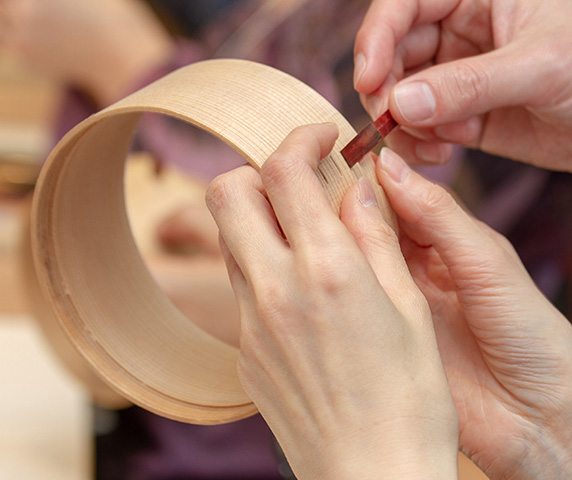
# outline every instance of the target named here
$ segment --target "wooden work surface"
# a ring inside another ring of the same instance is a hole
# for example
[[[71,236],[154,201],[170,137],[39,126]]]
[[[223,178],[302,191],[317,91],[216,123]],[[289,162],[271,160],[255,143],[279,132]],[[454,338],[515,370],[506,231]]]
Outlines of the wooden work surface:
[[[22,232],[22,225],[24,208],[26,203],[24,199],[4,198],[0,198],[0,312],[7,314],[13,314],[24,313],[26,310],[23,290],[19,257],[16,253],[19,246]]]
[[[90,404],[83,391],[70,377],[48,348],[33,319],[24,315],[4,315],[0,316],[0,383],[2,387],[0,398],[0,478],[8,480],[87,480],[91,478],[92,464],[92,449],[90,429],[91,421]]]
[[[26,294],[23,288],[22,267],[19,252],[29,199],[21,193],[8,195],[3,187],[0,196],[0,383],[2,387],[0,394],[0,478],[7,480],[88,480],[92,478],[91,408],[89,400],[80,385],[73,379],[48,346],[34,319],[29,315]],[[38,162],[46,147],[49,137],[47,126],[58,98],[54,86],[22,70],[0,51],[0,162],[17,161],[33,168],[32,162]],[[5,170],[0,169],[0,176],[3,182]]]

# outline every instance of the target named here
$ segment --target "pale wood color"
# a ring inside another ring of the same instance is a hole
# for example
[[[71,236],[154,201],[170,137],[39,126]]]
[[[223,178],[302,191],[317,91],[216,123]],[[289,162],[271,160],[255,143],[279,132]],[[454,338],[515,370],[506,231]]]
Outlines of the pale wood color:
[[[61,90],[59,86],[35,72],[28,71],[12,56],[0,50],[0,157],[16,155],[18,161],[29,161],[29,157],[35,161],[49,153],[50,143],[50,134],[47,126],[52,124],[59,104],[61,100]]]
[[[152,257],[165,254],[164,247],[158,242],[157,231],[160,223],[167,217],[184,206],[191,205],[198,205],[206,207],[205,202],[206,184],[202,181],[168,167],[163,166],[157,174],[155,161],[150,155],[142,153],[136,153],[130,155],[126,164],[125,179],[125,195],[126,209],[134,239],[140,252],[144,258]]]
[[[12,198],[0,199],[0,314],[19,314],[27,311],[26,298],[23,289],[23,282],[21,260],[17,253],[23,234],[23,223],[22,219],[26,208],[25,201]]]
[[[26,71],[16,60],[0,50],[0,126],[9,125],[14,126],[34,126],[42,131],[42,135],[46,134],[45,126],[53,121],[57,106],[61,99],[61,91],[58,85],[35,72]]]
[[[92,478],[93,464],[90,402],[83,388],[72,378],[47,346],[33,318],[28,314],[28,300],[25,292],[21,258],[18,254],[24,229],[24,220],[30,201],[19,195],[0,195],[0,383],[2,387],[0,397],[0,478],[10,480],[88,480]],[[0,52],[0,192],[11,191],[5,187],[5,180],[13,181],[19,193],[22,183],[32,182],[37,174],[34,162],[47,153],[47,146],[49,139],[47,125],[50,121],[59,96],[55,86],[22,69],[17,63]]]
[[[8,480],[88,480],[92,478],[93,464],[93,449],[91,433],[91,408],[84,391],[68,374],[54,357],[51,350],[47,348],[34,320],[28,316],[0,314],[0,383],[2,387],[0,398],[0,478]]]
[[[41,157],[49,154],[49,125],[52,121],[60,95],[58,87],[46,79],[25,70],[12,56],[2,51],[0,46],[0,315],[20,314],[27,311],[26,298],[22,289],[22,276],[20,258],[17,254],[23,229],[23,219],[27,206],[27,200],[21,196],[24,189],[34,182],[39,170],[38,163]]]
[[[106,408],[115,409],[123,408],[130,405],[129,401],[110,387],[108,383],[104,381],[79,352],[66,333],[61,327],[52,305],[41,288],[32,259],[32,252],[28,209],[23,214],[23,220],[24,226],[17,252],[13,257],[19,261],[22,294],[25,298],[24,303],[26,311],[32,315],[46,344],[51,348],[53,354],[85,390],[85,394],[89,396],[90,401],[95,404]]]
[[[170,214],[185,205],[204,203],[205,184],[167,168],[162,170],[160,175],[156,174],[154,161],[150,156],[143,154],[130,155],[126,164],[125,177],[126,208],[133,237],[146,263],[152,270],[154,275],[161,275],[167,265],[181,260],[166,253],[158,243],[156,234],[159,223]],[[19,275],[22,279],[18,294],[25,297],[24,310],[34,315],[46,340],[56,355],[69,370],[72,375],[87,389],[93,403],[99,406],[114,409],[126,407],[131,403],[112,388],[109,384],[99,377],[98,373],[83,357],[61,327],[51,304],[46,298],[40,287],[32,260],[29,226],[28,222],[24,219],[25,226],[19,240],[18,251],[13,251],[13,257],[20,267]],[[215,274],[221,277],[221,271],[213,272],[213,261],[197,261],[187,265],[198,278],[189,286],[200,292],[200,296],[211,295],[203,301],[217,302],[210,288],[204,288],[214,282],[208,278]],[[22,208],[24,218],[28,215],[27,208]],[[200,305],[200,300],[193,297],[195,302]]]
[[[27,199],[4,199],[0,207],[0,377],[8,392],[0,398],[0,478],[16,476],[30,480],[43,480],[49,478],[81,480],[91,478],[92,447],[90,443],[90,416],[87,405],[92,402],[111,407],[121,407],[124,400],[96,376],[91,367],[68,340],[46,300],[39,300],[35,275],[28,277],[30,257],[26,247],[22,248],[28,205]],[[18,67],[2,57],[0,99],[0,151],[27,153],[30,147],[36,155],[46,143],[46,128],[60,94],[55,86],[24,74]],[[127,210],[134,238],[142,254],[156,254],[157,250],[153,235],[158,220],[183,202],[196,201],[203,193],[200,185],[169,173],[155,179],[148,159],[138,157],[127,162],[126,185]],[[486,480],[486,476],[465,457],[459,453],[459,480]],[[21,314],[35,310],[41,330],[37,330],[36,320]],[[72,377],[62,370],[62,360]],[[46,339],[52,348],[47,349]]]
[[[338,210],[342,196],[361,174],[375,182],[372,158],[350,170],[338,151],[355,135],[355,130],[323,97],[293,77],[266,66],[242,60],[212,60],[194,64],[173,73],[88,119],[70,132],[52,153],[42,173],[35,197],[32,226],[35,263],[41,283],[61,322],[77,347],[100,374],[124,396],[139,405],[161,415],[181,421],[205,424],[224,423],[254,414],[257,410],[242,389],[236,373],[237,350],[207,334],[192,323],[175,308],[152,279],[133,241],[125,211],[123,182],[124,164],[132,135],[142,111],[152,111],[176,117],[214,134],[232,146],[257,169],[294,127],[310,123],[333,122],[339,126],[340,135],[332,154],[322,161],[318,174],[334,208]],[[379,202],[389,218],[393,219],[383,192],[377,188]]]
[[[148,264],[153,261],[154,274],[160,274],[168,256],[158,244],[156,233],[160,221],[181,206],[200,202],[204,203],[205,184],[169,169],[163,169],[160,175],[155,174],[155,164],[152,158],[143,154],[130,155],[126,165],[125,180],[126,206],[132,233],[139,249]],[[110,387],[108,383],[99,377],[98,372],[85,360],[60,326],[51,304],[46,298],[40,287],[32,260],[32,256],[28,218],[29,209],[22,205],[22,215],[23,230],[18,237],[18,245],[12,245],[12,257],[19,267],[17,271],[20,281],[17,289],[18,297],[25,297],[21,301],[23,311],[31,313],[37,321],[44,336],[54,353],[76,379],[86,388],[92,402],[99,406],[114,409],[126,407],[131,403]],[[207,283],[212,262],[205,262],[204,268],[193,263],[194,272],[200,272]],[[173,257],[169,261],[177,261]],[[217,300],[210,298],[213,303]],[[202,289],[203,296],[206,289]]]
[[[165,253],[156,242],[155,233],[160,220],[183,205],[203,203],[205,186],[200,182],[167,169],[156,176],[152,159],[145,155],[131,155],[127,161],[125,179],[126,207],[134,238],[144,258],[164,257]],[[18,347],[19,355],[25,355],[27,359],[46,354],[50,357],[45,363],[60,372],[63,362],[74,378],[69,380],[72,384],[72,392],[78,389],[76,380],[80,381],[81,388],[80,399],[89,394],[89,401],[111,408],[122,408],[125,404],[125,400],[100,380],[60,328],[54,315],[50,312],[48,304],[38,296],[37,284],[28,285],[28,296],[34,298],[36,317],[41,328],[40,334],[31,331],[35,343],[42,343],[30,358],[26,348]],[[75,436],[79,435],[80,441],[84,445],[89,434],[89,427],[83,418],[74,416],[65,422],[64,431],[73,431],[72,447],[75,453],[66,458],[51,458],[52,468],[70,470],[70,461],[73,469],[86,462],[85,452],[78,450]],[[9,465],[10,469],[27,469],[26,465],[35,464],[25,460],[28,450],[25,446],[39,439],[27,436],[25,442],[13,444],[8,454],[0,464],[0,478],[4,472],[2,465],[10,459]],[[209,281],[209,275],[213,275],[212,265],[208,263],[203,267],[200,262],[193,265],[194,271],[199,273],[193,288],[201,299],[206,294],[210,303],[215,301],[201,286]],[[486,476],[469,460],[459,453],[459,480],[487,480]],[[30,480],[45,479],[45,465],[42,469],[26,478]],[[25,331],[36,329],[26,317],[19,328]],[[29,268],[30,257],[24,248],[23,263]],[[35,272],[26,271],[33,277],[26,276],[27,282],[34,282]],[[32,384],[39,372],[34,372],[33,376],[26,377]],[[44,340],[48,340],[51,350],[47,352]],[[55,437],[62,442],[67,441],[58,433]],[[53,449],[47,449],[46,456],[54,454]],[[58,409],[64,407],[64,403],[56,405]],[[23,411],[22,416],[27,417],[30,413]],[[0,324],[0,342],[3,333]],[[27,338],[28,333],[19,333]],[[9,328],[15,328],[10,321]],[[57,363],[51,356],[57,357]],[[12,388],[10,383],[3,383]],[[25,376],[26,372],[19,371]]]

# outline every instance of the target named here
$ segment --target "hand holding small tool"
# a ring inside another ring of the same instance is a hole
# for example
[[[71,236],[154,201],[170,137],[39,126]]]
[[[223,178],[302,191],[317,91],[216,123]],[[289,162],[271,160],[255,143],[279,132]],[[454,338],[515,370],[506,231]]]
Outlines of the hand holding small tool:
[[[391,114],[388,110],[377,119],[364,127],[352,141],[341,150],[342,155],[350,167],[359,162],[363,157],[377,146],[388,135],[398,126]]]
[[[386,143],[410,163],[443,163],[451,153],[451,144],[459,144],[501,156],[557,170],[572,170],[572,109],[572,35],[570,27],[572,4],[569,0],[497,0],[485,3],[468,0],[416,0],[409,2],[394,0],[374,0],[358,33],[355,46],[355,86],[373,119],[380,114],[380,104],[387,102],[392,115],[401,127]]]

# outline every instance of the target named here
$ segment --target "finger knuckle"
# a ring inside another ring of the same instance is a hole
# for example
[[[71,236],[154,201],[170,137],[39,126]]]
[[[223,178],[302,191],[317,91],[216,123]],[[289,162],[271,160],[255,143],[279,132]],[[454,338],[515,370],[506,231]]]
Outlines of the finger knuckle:
[[[482,223],[483,228],[486,228],[487,233],[493,241],[499,244],[502,248],[507,249],[514,250],[513,246],[506,236],[501,233],[496,231],[487,225]]]
[[[302,173],[307,171],[309,167],[308,162],[319,161],[320,153],[320,147],[319,142],[312,130],[307,126],[299,126],[294,129],[283,143],[275,152],[270,155],[261,168],[261,173],[265,184],[267,188],[287,182],[295,181]]]
[[[432,183],[419,194],[419,200],[418,204],[419,208],[412,216],[411,221],[422,224],[429,227],[436,222],[439,223],[448,218],[453,218],[458,215],[461,208],[451,194],[438,184]]]
[[[232,205],[241,195],[242,188],[245,184],[252,185],[256,184],[258,175],[254,169],[249,166],[244,166],[215,177],[208,186],[206,191],[205,198],[207,205],[211,211],[215,211],[226,205]]]
[[[386,250],[388,247],[394,249],[399,246],[399,240],[395,231],[386,223],[379,222],[369,226],[367,230],[361,230],[355,234],[356,240],[360,243],[368,244],[378,250]]]
[[[328,296],[338,296],[347,290],[349,281],[353,278],[351,268],[347,262],[347,252],[330,248],[327,248],[316,251],[306,252],[305,259],[301,265],[300,273],[304,278],[305,285],[310,289],[322,292]]]
[[[425,208],[426,212],[443,212],[448,213],[457,208],[458,206],[452,196],[442,187],[436,184],[432,184],[425,190],[424,195],[423,204]]]
[[[457,91],[455,92],[462,101],[471,100],[476,100],[481,99],[486,96],[490,88],[490,79],[486,69],[480,70],[474,65],[467,63],[460,63],[455,66],[454,73],[452,77],[454,80],[454,87]]]
[[[309,277],[310,285],[314,285],[329,296],[336,297],[343,293],[347,288],[347,276],[343,274],[341,269],[333,268],[331,263],[329,264],[320,265],[314,270],[314,274]]]
[[[280,335],[284,332],[288,332],[288,326],[294,317],[294,310],[296,303],[291,297],[287,288],[282,282],[265,281],[254,287],[254,293],[256,305],[256,315],[259,323],[264,326],[267,331]]]
[[[298,152],[296,147],[292,147],[286,151],[275,152],[271,155],[262,166],[261,173],[265,187],[268,189],[279,188],[280,186],[296,180],[300,173],[300,164]]]
[[[498,232],[483,222],[477,223],[492,241],[491,250],[495,253],[490,255],[491,258],[497,255],[499,263],[507,260],[514,263],[515,259],[520,265],[520,259],[518,253],[509,239],[503,234]],[[500,248],[494,248],[494,246],[498,246]]]
[[[206,190],[205,199],[207,204],[211,211],[220,209],[233,195],[233,176],[230,172],[216,177],[209,185]]]
[[[272,284],[266,284],[262,289],[255,291],[256,301],[256,311],[259,319],[265,324],[273,323],[283,317],[287,317],[289,312],[288,301],[283,293],[281,288],[274,288]]]

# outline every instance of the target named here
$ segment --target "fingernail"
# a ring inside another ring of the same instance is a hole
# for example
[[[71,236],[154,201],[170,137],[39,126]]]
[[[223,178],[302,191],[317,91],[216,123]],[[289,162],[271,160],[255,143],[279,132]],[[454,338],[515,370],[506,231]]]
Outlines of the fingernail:
[[[423,82],[413,82],[396,86],[393,93],[395,103],[399,111],[404,118],[406,122],[414,123],[429,119],[435,114],[436,108],[436,99],[429,85]]]
[[[366,68],[366,59],[364,54],[360,53],[355,57],[354,64],[354,86],[355,88],[358,84]]]
[[[370,182],[365,178],[363,177],[358,180],[357,185],[357,189],[358,199],[361,205],[367,207],[376,206],[378,203],[374,192]]]
[[[367,110],[371,118],[375,118],[374,119],[379,117],[381,113],[381,106],[382,100],[380,97],[376,96],[371,96],[367,101]]]
[[[410,167],[395,153],[387,147],[383,147],[380,153],[380,161],[383,169],[396,183],[402,183],[410,171]]]

